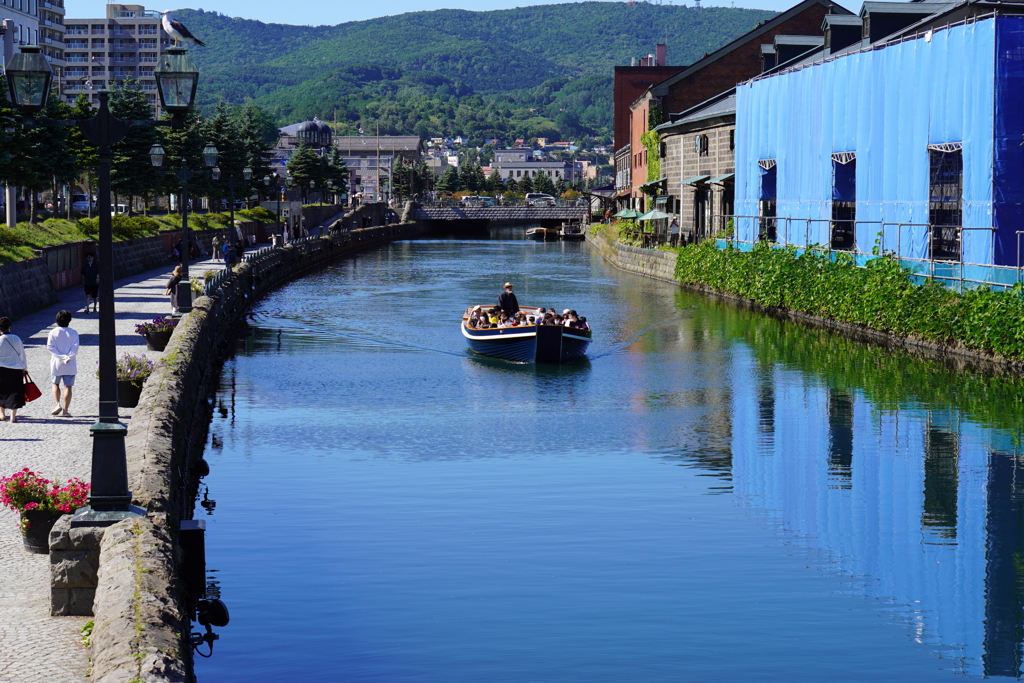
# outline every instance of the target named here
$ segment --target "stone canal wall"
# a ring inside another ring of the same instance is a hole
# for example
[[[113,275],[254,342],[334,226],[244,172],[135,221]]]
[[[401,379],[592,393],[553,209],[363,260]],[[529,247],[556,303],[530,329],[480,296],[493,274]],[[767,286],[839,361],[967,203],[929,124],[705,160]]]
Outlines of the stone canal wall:
[[[252,302],[289,280],[360,250],[422,234],[424,226],[414,223],[366,229],[305,240],[281,248],[259,251],[251,262],[236,267],[210,296],[200,297],[178,327],[141,396],[130,423],[126,444],[129,480],[135,503],[149,511],[145,521],[127,520],[110,528],[102,540],[94,605],[93,664],[92,679],[98,682],[138,680],[153,681],[192,681],[192,651],[189,638],[191,606],[198,596],[189,596],[178,578],[182,554],[176,542],[181,519],[191,518],[195,483],[194,469],[204,448],[220,367],[232,351],[238,325]]]
[[[673,252],[660,250],[644,249],[623,244],[616,241],[604,230],[595,230],[596,224],[587,231],[587,243],[597,250],[603,257],[614,265],[624,270],[660,280],[676,282],[674,275],[677,255]]]

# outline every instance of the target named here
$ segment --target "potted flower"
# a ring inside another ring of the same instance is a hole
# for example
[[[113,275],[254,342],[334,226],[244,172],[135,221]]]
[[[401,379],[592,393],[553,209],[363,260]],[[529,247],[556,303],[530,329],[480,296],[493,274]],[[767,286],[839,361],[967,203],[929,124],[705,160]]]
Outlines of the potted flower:
[[[135,329],[136,333],[145,337],[147,342],[147,349],[155,351],[163,351],[166,347],[173,332],[178,323],[178,319],[172,318],[156,318],[149,322],[143,323],[136,325]]]
[[[90,486],[79,479],[70,479],[64,487],[43,477],[27,468],[8,477],[0,477],[0,504],[20,514],[21,520],[20,525],[25,549],[33,553],[48,553],[48,536],[53,526],[62,515],[69,514],[86,505]]]
[[[125,354],[117,360],[116,371],[118,390],[118,407],[133,408],[137,406],[140,398],[143,385],[151,375],[156,363],[147,358],[145,354],[134,355],[130,354]]]

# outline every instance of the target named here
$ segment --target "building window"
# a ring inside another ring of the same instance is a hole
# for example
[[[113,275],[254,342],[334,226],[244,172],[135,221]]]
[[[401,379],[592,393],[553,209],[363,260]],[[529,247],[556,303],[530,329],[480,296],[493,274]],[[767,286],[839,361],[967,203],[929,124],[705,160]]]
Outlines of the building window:
[[[731,129],[729,132],[729,150],[731,151],[735,150],[735,129]]]
[[[708,156],[709,152],[709,140],[708,136],[703,134],[695,136],[695,153],[699,156]]]
[[[961,242],[963,187],[963,163],[961,146],[958,142],[939,145],[929,145],[930,174],[929,185],[930,258],[935,259],[960,261],[961,257]]]
[[[760,215],[758,236],[759,240],[775,241],[777,233],[776,203],[777,199],[777,167],[774,159],[765,159],[758,162],[760,174],[759,215]]]
[[[856,200],[856,156],[852,151],[832,154],[833,171],[831,242],[832,249],[841,250],[853,250],[855,243]]]

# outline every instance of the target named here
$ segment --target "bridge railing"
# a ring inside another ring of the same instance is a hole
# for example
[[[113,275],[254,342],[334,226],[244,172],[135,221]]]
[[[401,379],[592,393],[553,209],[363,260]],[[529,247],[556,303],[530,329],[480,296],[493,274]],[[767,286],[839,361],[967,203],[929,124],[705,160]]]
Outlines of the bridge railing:
[[[514,207],[533,208],[555,207],[560,208],[573,208],[586,209],[590,207],[586,199],[575,199],[571,200],[558,198],[553,204],[549,202],[541,203],[527,203],[523,200],[507,200],[500,198],[494,198],[494,202],[475,200],[465,201],[453,198],[443,198],[432,200],[422,200],[417,203],[423,208],[510,208]]]

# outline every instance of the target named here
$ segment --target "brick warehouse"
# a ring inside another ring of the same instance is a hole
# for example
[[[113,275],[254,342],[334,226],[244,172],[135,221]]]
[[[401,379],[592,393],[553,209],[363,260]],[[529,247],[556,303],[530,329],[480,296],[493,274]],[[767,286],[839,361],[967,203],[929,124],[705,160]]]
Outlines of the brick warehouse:
[[[639,141],[647,130],[670,120],[670,114],[687,110],[761,73],[763,69],[761,44],[773,42],[780,35],[823,36],[822,24],[826,16],[832,14],[853,15],[840,5],[822,0],[805,0],[790,9],[759,25],[747,33],[648,89],[628,105],[629,113],[620,117],[628,119],[630,128],[627,140],[630,147],[631,185],[629,195],[635,199],[642,197],[641,187],[648,182],[647,153]],[[616,125],[620,119],[619,100],[616,100]],[[655,109],[654,117],[650,116],[652,105]],[[664,188],[659,188],[658,192],[664,195]],[[616,145],[620,144],[617,132]]]

